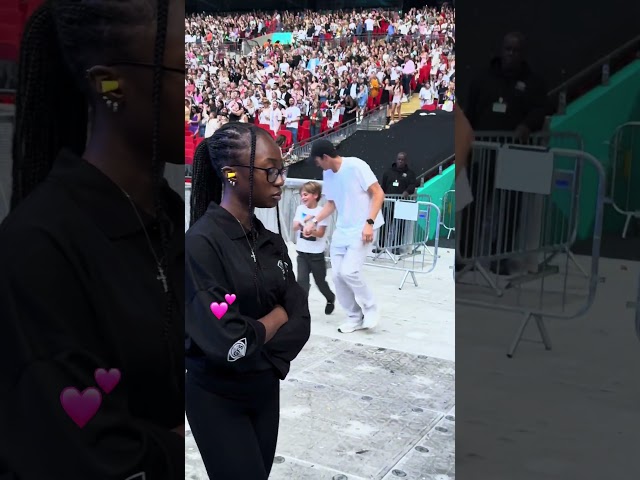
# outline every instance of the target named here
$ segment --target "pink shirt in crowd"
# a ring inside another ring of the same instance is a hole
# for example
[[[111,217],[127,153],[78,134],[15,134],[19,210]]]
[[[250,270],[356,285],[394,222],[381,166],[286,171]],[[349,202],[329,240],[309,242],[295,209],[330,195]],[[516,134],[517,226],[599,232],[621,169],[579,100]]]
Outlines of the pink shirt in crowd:
[[[412,60],[409,60],[409,61],[405,63],[403,70],[403,74],[406,74],[410,75],[414,74],[416,69],[415,64]]]

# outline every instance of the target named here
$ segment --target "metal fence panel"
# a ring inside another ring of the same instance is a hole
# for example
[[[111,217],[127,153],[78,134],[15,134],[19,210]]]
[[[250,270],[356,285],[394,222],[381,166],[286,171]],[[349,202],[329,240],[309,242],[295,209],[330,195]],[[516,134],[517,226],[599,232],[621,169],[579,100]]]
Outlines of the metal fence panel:
[[[14,118],[14,109],[13,105],[2,105],[0,108],[0,222],[4,219],[9,212],[11,192],[12,166],[12,142]]]
[[[367,265],[405,272],[399,286],[401,290],[410,274],[413,282],[417,288],[416,273],[423,274],[429,273],[435,269],[438,258],[439,228],[441,221],[441,213],[439,207],[427,200],[429,196],[423,196],[405,199],[398,196],[388,196],[384,202],[382,211],[386,225],[378,230],[375,242],[375,256],[366,262]],[[434,237],[430,238],[431,225],[435,225]]]
[[[366,263],[371,266],[400,271],[405,274],[398,288],[402,288],[410,274],[415,285],[418,285],[415,273],[430,273],[436,266],[438,255],[439,228],[435,228],[435,238],[429,238],[430,225],[440,225],[440,208],[432,203],[428,195],[413,195],[406,197],[398,195],[387,195],[383,207],[383,216],[385,216],[385,225],[377,231],[372,248],[375,252]],[[287,179],[279,205],[280,217],[280,231],[286,242],[296,243],[296,236],[293,231],[293,221],[296,209],[301,203],[299,188],[309,180],[303,179]],[[401,220],[394,218],[395,205],[398,201],[417,205],[416,220]],[[277,220],[276,209],[256,209],[256,215],[269,230],[277,231]],[[327,244],[325,255],[329,261],[332,236],[337,222],[337,212],[329,218],[326,234]],[[320,208],[327,203],[323,195],[319,203]]]
[[[469,173],[475,201],[462,212],[458,235],[458,258],[464,266],[456,275],[458,293],[457,301],[467,305],[511,311],[524,315],[524,319],[508,354],[513,354],[529,321],[534,318],[546,348],[551,348],[550,338],[544,326],[543,318],[574,318],[586,312],[593,302],[598,282],[598,265],[602,227],[605,173],[599,161],[589,154],[580,150],[535,148],[520,148],[522,152],[540,154],[540,159],[550,159],[551,169],[548,179],[548,191],[537,192],[505,187],[499,180],[500,162],[515,158],[501,156],[505,149],[513,149],[513,146],[477,141],[473,146]],[[589,206],[596,213],[592,228],[592,250],[589,264],[578,262],[569,249],[578,226],[577,202],[580,192],[581,184],[578,177],[585,167],[594,170],[596,197],[594,204]],[[532,267],[527,261],[532,255],[541,261]],[[507,265],[512,272],[504,272],[503,265]],[[537,165],[541,170],[545,165]]]
[[[452,233],[455,233],[456,216],[455,211],[455,190],[448,190],[444,195],[442,201],[442,227],[447,230],[447,240],[451,237]]]
[[[632,218],[640,219],[640,192],[637,187],[640,183],[640,122],[628,122],[618,127],[612,139],[610,153],[611,161],[610,192],[611,204],[617,212],[625,216],[625,222],[622,233],[622,238],[626,238]]]

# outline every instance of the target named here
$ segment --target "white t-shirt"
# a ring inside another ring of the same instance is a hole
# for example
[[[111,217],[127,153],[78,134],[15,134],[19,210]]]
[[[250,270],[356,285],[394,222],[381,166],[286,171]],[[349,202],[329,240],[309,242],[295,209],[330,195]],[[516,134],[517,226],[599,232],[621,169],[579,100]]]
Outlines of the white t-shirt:
[[[315,241],[306,239],[300,234],[302,233],[299,229],[296,233],[296,249],[298,252],[309,253],[323,253],[326,248],[326,235],[320,238],[314,237]],[[296,221],[303,225],[305,217],[318,215],[322,209],[319,205],[312,209],[311,209],[302,204],[297,207],[294,218],[294,222]],[[324,219],[318,223],[318,227],[329,225],[329,219]]]
[[[301,115],[301,111],[296,105],[288,107],[285,111],[285,127],[297,129],[299,120],[293,121],[291,120],[296,118],[300,119]]]
[[[270,115],[271,111],[269,108],[265,108],[260,112],[259,117],[259,123],[269,125],[270,123]]]
[[[375,21],[371,18],[367,18],[364,23],[365,23],[366,27],[366,31],[373,31],[374,29]]]
[[[337,222],[332,238],[332,245],[340,247],[346,247],[361,239],[362,231],[369,217],[372,199],[367,191],[370,186],[378,181],[368,164],[359,158],[353,157],[342,157],[343,162],[337,173],[327,169],[323,174],[323,190],[327,199],[335,203],[337,211]],[[378,212],[373,228],[378,230],[384,223],[382,213]]]
[[[269,121],[270,129],[275,133],[276,133],[280,130],[282,119],[282,114],[281,109],[277,108],[275,109],[271,109],[270,116],[270,123]]]

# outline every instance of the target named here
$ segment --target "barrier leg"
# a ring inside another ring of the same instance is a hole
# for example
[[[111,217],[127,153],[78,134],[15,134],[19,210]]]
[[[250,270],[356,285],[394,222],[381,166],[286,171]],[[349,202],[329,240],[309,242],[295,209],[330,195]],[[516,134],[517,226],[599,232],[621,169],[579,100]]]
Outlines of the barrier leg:
[[[495,291],[496,295],[500,297],[503,295],[503,291],[500,289],[498,287],[484,267],[478,262],[475,263],[475,268],[481,275],[489,284],[491,288]]]
[[[401,282],[398,288],[401,290],[406,282],[407,278],[410,274],[415,287],[418,287],[418,283],[415,274],[415,272],[411,270],[406,270]]]
[[[546,350],[551,350],[552,346],[550,336],[545,326],[543,317],[539,315],[533,315],[535,320],[541,337]]]
[[[507,357],[513,358],[514,354],[522,339],[525,330],[531,318],[533,318],[536,322],[541,338],[546,350],[551,350],[551,340],[543,319],[540,315],[535,315],[527,312],[521,324],[518,329],[515,337],[511,344],[507,353]]]
[[[622,238],[625,239],[627,234],[628,228],[629,227],[632,216],[632,214],[628,213],[626,219],[622,235]]]
[[[568,247],[563,247],[565,248],[565,252],[568,256],[569,258],[572,262],[578,269],[583,275],[584,277],[588,277],[589,275],[577,261],[574,254],[570,251]]]
[[[403,287],[410,272],[410,270],[406,270],[405,273],[399,286],[399,290],[401,290]]]
[[[525,313],[525,317],[518,329],[517,334],[512,343],[507,353],[507,357],[512,358],[521,340],[527,325],[532,315],[529,313]]]

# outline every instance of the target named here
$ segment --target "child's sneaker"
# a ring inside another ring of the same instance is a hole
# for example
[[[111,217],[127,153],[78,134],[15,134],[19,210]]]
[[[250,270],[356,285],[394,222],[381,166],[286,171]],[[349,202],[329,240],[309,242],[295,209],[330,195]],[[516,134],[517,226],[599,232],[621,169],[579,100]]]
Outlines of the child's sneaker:
[[[335,309],[335,304],[331,302],[327,302],[326,306],[325,307],[325,313],[326,315],[330,315]]]

